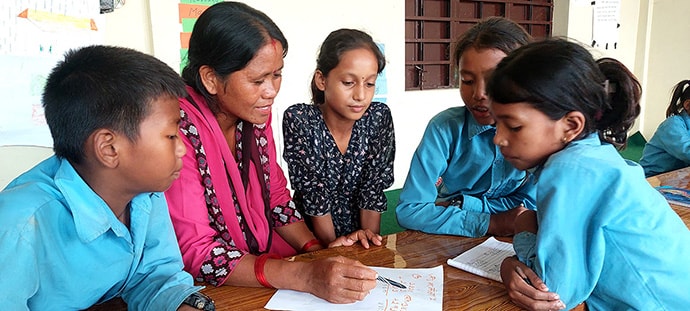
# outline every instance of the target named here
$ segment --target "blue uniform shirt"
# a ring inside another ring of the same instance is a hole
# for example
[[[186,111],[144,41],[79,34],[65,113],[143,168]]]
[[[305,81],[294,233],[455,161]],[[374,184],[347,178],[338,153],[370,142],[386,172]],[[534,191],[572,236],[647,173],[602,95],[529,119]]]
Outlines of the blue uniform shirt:
[[[633,162],[624,160],[612,145],[600,142],[598,134],[592,134],[584,139],[572,142],[563,150],[550,156],[544,165],[535,170],[537,189],[537,218],[539,226],[537,235],[519,233],[514,238],[514,246],[519,258],[526,261],[552,291],[558,294],[569,310],[585,300],[590,310],[686,310],[690,304],[690,264],[690,231],[661,195],[645,180],[642,169]]]
[[[690,117],[686,111],[682,111],[679,115],[670,116],[660,124],[655,133],[643,149],[643,154],[640,160],[640,164],[644,169],[646,176],[651,176],[662,173],[685,167],[690,166]]]
[[[176,310],[184,299],[199,288],[194,286],[191,276],[184,271],[180,253],[168,212],[166,201],[162,193],[146,193],[136,196],[131,202],[130,230],[116,218],[104,201],[90,188],[67,161],[53,156],[17,178],[0,193],[0,299],[4,310],[80,310],[118,296],[124,299],[130,310]]]
[[[488,230],[490,215],[511,209],[522,203],[529,209],[534,209],[534,189],[532,184],[526,182],[526,173],[518,170],[505,160],[493,142],[496,127],[479,125],[469,111],[464,107],[454,107],[440,113],[430,120],[422,139],[413,156],[408,175],[400,196],[400,202],[396,210],[398,222],[404,227],[429,233],[456,235],[475,237],[485,235]],[[436,201],[449,201],[461,195],[464,202],[461,208],[453,205],[446,207],[435,205]],[[437,187],[436,183],[440,176],[443,182]]]

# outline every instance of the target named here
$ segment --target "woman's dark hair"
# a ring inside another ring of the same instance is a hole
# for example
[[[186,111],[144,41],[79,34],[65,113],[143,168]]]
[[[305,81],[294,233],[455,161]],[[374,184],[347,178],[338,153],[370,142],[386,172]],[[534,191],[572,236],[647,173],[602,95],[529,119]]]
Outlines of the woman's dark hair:
[[[75,164],[81,163],[84,158],[84,143],[94,131],[104,128],[123,134],[132,142],[136,142],[139,137],[140,123],[150,114],[152,102],[166,96],[173,98],[183,97],[187,95],[183,82],[179,75],[166,64],[152,56],[129,48],[96,45],[68,51],[63,61],[59,62],[47,78],[42,97],[46,120],[51,132],[55,154]]]
[[[517,48],[530,42],[532,39],[523,27],[512,21],[502,17],[494,16],[481,21],[472,27],[457,38],[454,48],[452,59],[453,66],[457,67],[460,59],[462,55],[468,48],[472,47],[478,50],[487,49],[497,49],[502,51],[506,54],[508,54]]]
[[[690,84],[690,80],[682,80],[674,87],[671,100],[669,105],[666,111],[666,116],[667,118],[671,116],[680,114],[684,109],[683,103],[688,100],[690,100],[690,87],[686,87]]]
[[[203,95],[209,104],[209,108],[216,114],[219,110],[218,104],[213,96],[209,94],[203,84],[198,70],[205,65],[211,67],[219,77],[224,79],[229,75],[244,68],[255,56],[259,49],[274,40],[281,42],[283,49],[283,58],[288,52],[288,42],[279,28],[267,15],[245,4],[236,2],[219,2],[206,9],[199,17],[195,24],[190,38],[187,59],[187,64],[182,71],[182,77],[187,84]]]
[[[333,68],[337,67],[343,54],[351,50],[362,48],[370,50],[375,56],[377,60],[378,68],[377,73],[381,73],[385,67],[385,57],[370,35],[362,31],[353,29],[340,29],[332,32],[328,35],[322,44],[317,59],[317,63],[316,70],[319,70],[325,78]],[[324,92],[318,89],[314,78],[312,78],[311,86],[312,98],[312,103],[318,105],[325,103]]]
[[[563,39],[550,39],[544,41],[532,43],[519,48],[500,61],[487,84],[487,91],[494,104],[506,104],[527,102],[553,120],[558,120],[571,111],[580,111],[586,118],[584,131],[575,139],[580,139],[597,130],[602,139],[619,147],[624,146],[627,139],[627,133],[640,112],[641,85],[630,71],[621,63],[615,59],[605,58],[595,61],[589,51],[580,45]]]

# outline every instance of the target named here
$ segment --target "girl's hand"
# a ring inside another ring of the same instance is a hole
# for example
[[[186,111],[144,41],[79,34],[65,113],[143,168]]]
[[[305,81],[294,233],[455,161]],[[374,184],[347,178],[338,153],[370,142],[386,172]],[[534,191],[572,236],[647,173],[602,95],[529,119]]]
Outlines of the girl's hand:
[[[557,293],[550,292],[545,283],[537,276],[535,272],[514,257],[508,257],[501,263],[501,277],[511,299],[516,305],[528,310],[560,310],[565,308],[565,304],[560,299]]]
[[[305,291],[333,303],[351,303],[363,300],[376,285],[376,280],[377,272],[365,266],[358,261],[340,256],[313,261],[309,263],[305,274],[306,286]]]
[[[532,210],[526,210],[522,212],[516,217],[514,227],[515,225],[515,234],[526,231],[532,233],[537,234],[538,230],[538,224],[537,219],[536,212]]]
[[[522,213],[530,211],[521,204],[516,207],[507,211],[496,214],[491,214],[490,219],[489,226],[487,231],[487,235],[500,236],[512,236],[515,232],[515,221]]]
[[[361,229],[347,235],[339,237],[328,245],[329,248],[341,246],[350,246],[354,244],[359,241],[366,250],[370,247],[369,241],[374,244],[378,246],[382,245],[382,236],[374,233],[368,229]]]

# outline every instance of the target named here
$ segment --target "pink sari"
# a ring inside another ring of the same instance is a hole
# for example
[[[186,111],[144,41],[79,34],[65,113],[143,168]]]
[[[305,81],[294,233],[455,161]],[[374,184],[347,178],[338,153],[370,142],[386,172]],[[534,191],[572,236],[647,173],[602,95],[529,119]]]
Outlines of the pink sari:
[[[270,119],[265,125],[251,126],[244,122],[238,125],[237,153],[240,163],[236,161],[212,112],[206,105],[203,97],[188,86],[192,102],[188,98],[180,99],[182,120],[181,125],[181,137],[187,148],[187,153],[184,157],[181,175],[166,192],[171,217],[180,246],[186,270],[196,277],[196,281],[204,281],[217,286],[223,284],[245,254],[272,253],[287,257],[296,254],[296,250],[275,233],[275,227],[286,225],[303,219],[294,208],[283,172],[276,161],[276,154]],[[252,148],[243,152],[242,148]]]

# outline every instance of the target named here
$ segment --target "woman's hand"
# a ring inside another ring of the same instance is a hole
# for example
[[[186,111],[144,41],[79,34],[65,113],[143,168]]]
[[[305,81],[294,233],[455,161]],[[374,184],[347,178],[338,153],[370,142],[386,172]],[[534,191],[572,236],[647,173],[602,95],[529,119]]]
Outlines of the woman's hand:
[[[516,305],[528,310],[560,310],[566,308],[557,293],[550,292],[545,283],[537,276],[535,272],[514,257],[508,257],[502,262],[500,271],[501,277],[511,299]]]
[[[354,244],[359,241],[366,250],[370,247],[369,241],[374,244],[378,246],[382,245],[382,236],[374,233],[368,229],[361,229],[347,235],[336,238],[335,240],[328,245],[329,248],[341,246],[350,246]]]
[[[333,303],[351,303],[363,300],[376,285],[376,280],[377,272],[365,266],[358,261],[340,256],[313,261],[307,264],[308,267],[305,272],[306,287],[303,291],[311,293],[321,298]]]

